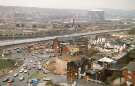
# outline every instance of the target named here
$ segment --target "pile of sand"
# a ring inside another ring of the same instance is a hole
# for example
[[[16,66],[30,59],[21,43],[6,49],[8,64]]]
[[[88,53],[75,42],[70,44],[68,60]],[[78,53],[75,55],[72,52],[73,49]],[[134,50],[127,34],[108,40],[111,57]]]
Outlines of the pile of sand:
[[[66,74],[67,62],[62,60],[58,58],[53,58],[51,61],[50,59],[47,69],[55,73],[56,74],[62,75]]]

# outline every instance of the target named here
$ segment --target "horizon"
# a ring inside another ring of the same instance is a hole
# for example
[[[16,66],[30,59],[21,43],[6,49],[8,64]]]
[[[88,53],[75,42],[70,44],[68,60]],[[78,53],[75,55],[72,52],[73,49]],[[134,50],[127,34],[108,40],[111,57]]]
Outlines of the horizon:
[[[135,3],[134,5],[135,1],[133,0],[99,0],[101,1],[97,0],[94,1],[90,0],[72,0],[74,1],[70,0],[56,0],[58,1],[54,0],[33,0],[35,1],[31,0],[12,0],[12,2],[9,0],[0,0],[0,5],[3,6],[11,6],[24,7],[28,7],[43,8],[59,9],[78,9],[82,10],[95,9],[112,9],[127,10],[135,10]]]
[[[122,9],[108,8],[97,8],[91,9],[93,8],[89,9],[81,9],[77,8],[79,9],[75,8],[53,8],[49,7],[51,8],[47,7],[49,8],[45,7],[38,7],[34,6],[36,7],[32,6],[14,6],[4,5],[0,5],[2,7],[12,7],[25,8],[33,8],[46,9],[50,9],[63,10],[85,10],[83,11],[88,10],[107,10],[105,9],[111,10],[115,10],[128,11],[134,11],[135,9]]]

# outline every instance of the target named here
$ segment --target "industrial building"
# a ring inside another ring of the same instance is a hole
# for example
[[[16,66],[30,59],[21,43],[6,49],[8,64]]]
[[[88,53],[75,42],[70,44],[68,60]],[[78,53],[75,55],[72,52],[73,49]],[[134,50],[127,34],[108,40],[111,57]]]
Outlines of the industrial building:
[[[100,22],[105,20],[104,15],[104,11],[102,10],[89,10],[88,13],[88,21],[91,22]]]

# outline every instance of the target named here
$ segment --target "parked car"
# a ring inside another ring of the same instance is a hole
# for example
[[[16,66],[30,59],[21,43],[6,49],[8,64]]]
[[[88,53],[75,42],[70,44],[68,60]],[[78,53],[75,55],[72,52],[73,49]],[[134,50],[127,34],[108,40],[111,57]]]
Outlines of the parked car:
[[[20,74],[16,73],[12,76],[16,77]]]
[[[14,82],[14,78],[9,78],[8,83],[10,83]]]
[[[50,81],[51,79],[44,77],[43,76],[43,81]]]
[[[29,70],[31,70],[31,67],[26,68]]]
[[[25,70],[23,68],[19,71],[21,73]]]
[[[9,79],[9,77],[5,77],[7,78],[3,79],[3,82],[7,82]]]
[[[21,81],[25,80],[24,79],[24,76],[22,76],[18,79]]]
[[[28,71],[29,70],[24,70],[24,73],[27,73]]]

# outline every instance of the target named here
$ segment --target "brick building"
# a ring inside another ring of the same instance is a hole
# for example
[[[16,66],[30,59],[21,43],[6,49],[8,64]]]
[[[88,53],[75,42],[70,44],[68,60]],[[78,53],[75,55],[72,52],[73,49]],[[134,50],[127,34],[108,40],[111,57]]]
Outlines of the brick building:
[[[55,51],[55,53],[60,54],[61,54],[61,49],[60,42],[57,38],[53,40],[52,50],[53,48]]]
[[[72,83],[78,79],[80,78],[78,77],[82,77],[79,75],[84,75],[86,71],[90,68],[90,64],[89,60],[85,58],[81,58],[81,60],[69,62],[67,64],[67,79],[69,83]]]

